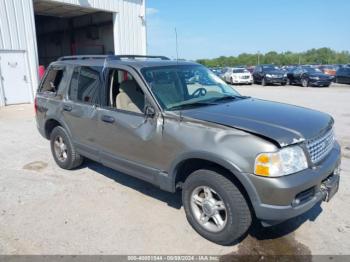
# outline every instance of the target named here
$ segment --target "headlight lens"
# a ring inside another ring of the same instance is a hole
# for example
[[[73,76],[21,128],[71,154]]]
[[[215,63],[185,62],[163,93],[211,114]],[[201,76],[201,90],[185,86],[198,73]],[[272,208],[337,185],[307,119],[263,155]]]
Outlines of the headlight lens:
[[[319,80],[319,77],[314,76],[310,76],[310,79]]]
[[[287,73],[286,73],[282,76],[287,77]]]
[[[256,175],[268,177],[277,177],[287,175],[298,172],[307,168],[308,166],[307,162],[306,157],[303,150],[300,146],[292,146],[281,149],[277,152],[269,153],[262,153],[257,156],[255,160],[255,169],[254,171]]]
[[[266,74],[266,78],[267,77],[271,78],[273,76],[270,74]]]

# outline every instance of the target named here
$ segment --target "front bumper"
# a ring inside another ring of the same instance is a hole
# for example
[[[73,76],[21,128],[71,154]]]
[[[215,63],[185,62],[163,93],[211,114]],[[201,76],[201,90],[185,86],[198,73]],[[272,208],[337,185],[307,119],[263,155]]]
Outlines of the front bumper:
[[[287,82],[287,78],[274,78],[266,77],[265,80],[266,78],[266,83],[269,84],[286,84]]]
[[[233,83],[236,84],[252,84],[253,80],[250,78],[248,79],[233,79]]]
[[[260,177],[252,174],[248,174],[250,179],[255,188],[258,198],[253,205],[257,218],[267,222],[267,224],[275,224],[304,213],[310,209],[324,198],[324,193],[321,189],[321,184],[329,177],[333,175],[334,170],[338,170],[341,159],[341,153],[339,144],[335,142],[335,145],[329,154],[321,163],[316,166],[291,175],[277,178],[268,178]],[[305,196],[307,197],[298,203],[300,196]]]
[[[316,80],[310,79],[309,81],[309,85],[314,86],[329,86],[331,84],[331,80]]]

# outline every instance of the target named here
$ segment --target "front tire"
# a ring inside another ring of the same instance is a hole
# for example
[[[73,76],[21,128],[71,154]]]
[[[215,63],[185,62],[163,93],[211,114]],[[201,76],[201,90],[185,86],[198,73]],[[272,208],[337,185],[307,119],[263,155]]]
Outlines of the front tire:
[[[57,165],[63,169],[70,170],[75,168],[81,165],[83,161],[83,157],[77,153],[66,130],[60,126],[56,126],[53,130],[50,136],[50,141],[52,154]]]
[[[187,178],[183,186],[182,197],[185,212],[187,219],[193,228],[201,235],[208,240],[221,245],[228,245],[232,244],[243,236],[251,226],[252,218],[248,204],[244,196],[234,183],[224,176],[215,171],[202,169],[194,172]]]
[[[267,85],[266,80],[264,77],[261,82],[262,87],[263,86],[266,86]]]
[[[309,81],[305,78],[303,78],[301,82],[303,88],[304,87],[308,87],[309,85]]]

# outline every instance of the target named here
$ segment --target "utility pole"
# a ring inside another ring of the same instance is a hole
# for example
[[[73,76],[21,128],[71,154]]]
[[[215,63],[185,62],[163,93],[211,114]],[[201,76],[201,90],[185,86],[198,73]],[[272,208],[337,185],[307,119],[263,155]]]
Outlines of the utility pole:
[[[178,39],[177,30],[175,26],[175,31],[176,45],[176,52],[177,62],[179,60],[178,45]]]
[[[258,51],[257,58],[257,64],[260,65],[260,51]]]

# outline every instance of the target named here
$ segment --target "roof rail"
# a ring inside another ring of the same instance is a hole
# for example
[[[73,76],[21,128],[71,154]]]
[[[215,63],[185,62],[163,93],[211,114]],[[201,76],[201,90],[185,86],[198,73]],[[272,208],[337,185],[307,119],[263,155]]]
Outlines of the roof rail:
[[[78,55],[76,56],[64,56],[58,59],[58,61],[75,60],[79,60],[98,59],[113,60],[132,59],[143,58],[148,59],[152,59],[171,60],[167,57],[163,56],[155,56],[135,55]]]
[[[170,60],[170,58],[163,56],[155,56],[139,55],[118,55],[114,56],[111,56],[111,58],[116,60],[129,59],[136,59],[138,58],[153,59]]]
[[[110,56],[104,55],[78,55],[76,56],[64,56],[58,59],[58,61],[75,60],[80,60],[97,59],[105,59],[109,57]]]

